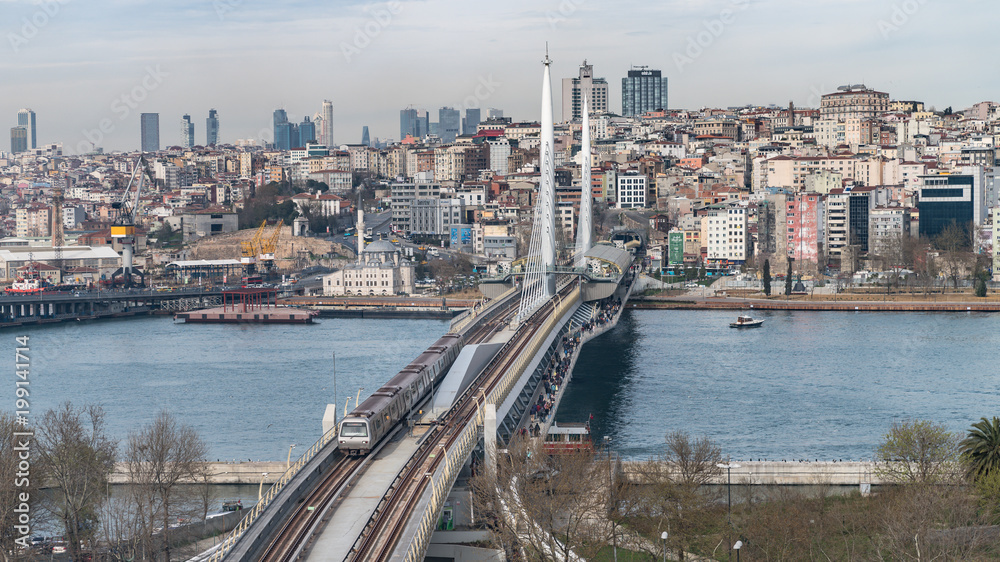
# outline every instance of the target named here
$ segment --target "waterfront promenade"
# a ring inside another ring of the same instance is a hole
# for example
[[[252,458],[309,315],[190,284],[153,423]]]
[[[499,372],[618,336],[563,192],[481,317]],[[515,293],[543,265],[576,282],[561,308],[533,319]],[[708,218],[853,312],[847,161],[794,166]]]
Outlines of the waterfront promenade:
[[[1000,312],[1000,302],[987,302],[955,301],[951,302],[915,301],[878,301],[874,300],[862,301],[778,300],[749,299],[725,297],[712,297],[692,299],[688,296],[674,298],[648,298],[631,300],[626,307],[633,309],[677,309],[776,310],[821,311],[912,312]]]
[[[732,483],[743,485],[814,485],[855,486],[862,483],[881,484],[882,480],[875,475],[874,463],[866,461],[745,461],[733,460],[742,467],[732,469]],[[217,485],[226,484],[259,484],[264,473],[263,481],[265,485],[277,481],[285,471],[286,462],[282,461],[255,461],[251,462],[207,462],[208,483]],[[626,461],[621,465],[624,473],[636,481],[641,481],[642,465],[644,461]],[[129,484],[128,478],[123,465],[118,465],[111,478],[111,484]],[[709,482],[715,484],[727,484],[727,475],[723,473]],[[205,481],[199,481],[188,484],[201,484]]]

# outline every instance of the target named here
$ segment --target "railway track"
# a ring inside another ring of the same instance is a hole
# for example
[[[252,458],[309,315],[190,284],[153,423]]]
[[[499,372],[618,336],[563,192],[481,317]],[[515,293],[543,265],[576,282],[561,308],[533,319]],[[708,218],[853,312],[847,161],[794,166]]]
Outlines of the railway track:
[[[395,550],[403,528],[407,523],[438,467],[447,456],[447,452],[461,434],[461,430],[477,416],[480,406],[476,399],[479,394],[488,395],[518,360],[522,352],[528,347],[547,317],[554,312],[558,304],[554,299],[543,306],[519,329],[515,338],[502,349],[481,375],[479,384],[473,384],[444,417],[443,423],[433,428],[424,439],[417,452],[406,465],[373,515],[347,560],[361,562],[389,560]],[[558,293],[564,297],[574,286],[568,282]]]
[[[259,558],[263,562],[286,562],[296,560],[309,548],[311,541],[319,527],[326,520],[329,510],[335,506],[336,501],[365,463],[378,452],[374,451],[366,457],[349,457],[338,452],[332,453],[337,456],[324,478],[297,507],[294,513],[290,515],[281,529]],[[487,341],[506,326],[518,309],[518,299],[513,299],[496,318],[478,326],[465,337],[468,344],[475,344]],[[391,439],[391,435],[382,440],[383,445]]]
[[[277,562],[294,560],[306,545],[307,539],[312,536],[312,531],[322,519],[333,501],[346,486],[351,478],[357,471],[365,459],[360,457],[349,457],[339,452],[332,453],[338,456],[328,471],[326,476],[298,506],[295,512],[288,519],[276,537],[262,554],[260,561]]]

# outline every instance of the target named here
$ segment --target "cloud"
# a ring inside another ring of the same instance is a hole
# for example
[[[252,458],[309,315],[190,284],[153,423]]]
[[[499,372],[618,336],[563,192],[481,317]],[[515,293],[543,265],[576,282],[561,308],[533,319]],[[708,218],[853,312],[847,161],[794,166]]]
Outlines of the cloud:
[[[161,65],[170,76],[135,109],[160,113],[163,145],[180,141],[179,119],[184,112],[196,117],[196,139],[204,136],[204,117],[210,107],[219,110],[223,141],[254,136],[270,125],[272,111],[279,106],[298,116],[314,114],[324,98],[334,100],[338,142],[356,141],[363,125],[369,125],[373,136],[397,138],[399,109],[411,103],[433,111],[444,105],[459,105],[486,75],[500,84],[481,105],[501,108],[514,119],[537,119],[542,54],[548,41],[553,63],[553,92],[558,113],[562,78],[576,75],[579,64],[586,58],[610,84],[612,111],[620,110],[620,80],[632,63],[662,69],[670,80],[670,102],[673,107],[727,106],[748,103],[805,103],[814,87],[863,82],[904,97],[957,107],[967,107],[998,86],[998,78],[982,71],[983,53],[991,52],[989,24],[1000,14],[998,4],[961,0],[948,3],[924,1],[899,29],[884,37],[877,24],[905,1],[821,0],[804,4],[796,0],[680,0],[657,2],[626,0],[609,5],[597,0],[512,0],[498,4],[436,0],[402,2],[390,22],[382,24],[375,13],[387,3],[294,1],[277,4],[258,0],[185,0],[170,3],[132,0],[63,1],[58,12],[19,52],[0,55],[0,129],[13,122],[18,108],[31,105],[38,113],[39,141],[73,143],[109,113],[111,102],[133,89],[148,65]],[[672,56],[734,5],[735,18],[683,72],[678,72]],[[40,7],[25,0],[0,0],[0,30],[7,36]],[[138,123],[130,116],[104,141],[106,150],[138,147]],[[956,19],[963,30],[963,41],[942,46],[940,22]],[[341,46],[352,45],[359,31],[369,34],[365,47],[347,61]],[[944,71],[968,80],[929,80],[927,76]]]

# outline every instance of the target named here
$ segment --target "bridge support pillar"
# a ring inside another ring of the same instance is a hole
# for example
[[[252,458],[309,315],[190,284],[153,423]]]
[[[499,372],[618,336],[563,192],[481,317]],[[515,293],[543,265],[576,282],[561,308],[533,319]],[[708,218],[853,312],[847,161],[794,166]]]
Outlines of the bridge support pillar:
[[[494,481],[496,477],[497,461],[497,418],[496,405],[491,403],[484,404],[484,429],[483,433],[484,445],[484,449],[486,457],[486,465],[490,479]]]

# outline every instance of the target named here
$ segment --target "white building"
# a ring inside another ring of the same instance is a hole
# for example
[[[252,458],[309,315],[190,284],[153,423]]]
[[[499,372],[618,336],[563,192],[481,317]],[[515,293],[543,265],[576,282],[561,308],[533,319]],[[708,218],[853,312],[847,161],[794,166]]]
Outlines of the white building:
[[[705,227],[707,254],[708,260],[712,262],[729,262],[730,265],[746,262],[748,252],[747,217],[746,209],[738,207],[729,208],[710,211],[705,219]]]
[[[389,241],[379,240],[367,245],[361,253],[361,260],[323,277],[324,295],[330,296],[351,295],[381,295],[412,294],[414,289],[414,265],[405,259],[398,248]]]
[[[410,233],[414,236],[423,236],[443,238],[449,236],[451,227],[462,223],[462,217],[463,203],[462,199],[440,198],[418,198],[412,200],[410,208]]]
[[[897,240],[904,236],[909,234],[910,226],[910,219],[908,211],[901,207],[875,207],[869,211],[869,247],[878,251],[878,245],[880,241]]]
[[[617,180],[616,208],[641,208],[646,206],[647,181],[648,177],[635,171],[629,171],[618,175]]]
[[[489,148],[489,166],[497,175],[504,176],[508,175],[508,158],[511,153],[511,145],[509,141],[506,137],[497,137],[486,140]]]

